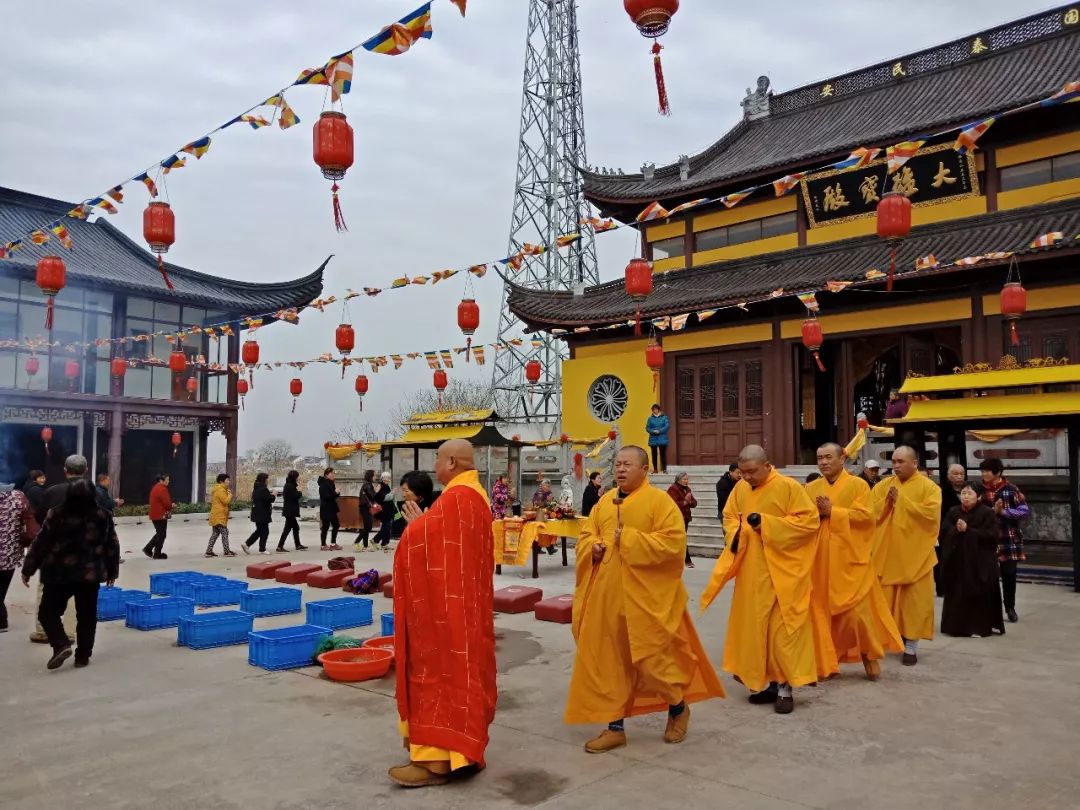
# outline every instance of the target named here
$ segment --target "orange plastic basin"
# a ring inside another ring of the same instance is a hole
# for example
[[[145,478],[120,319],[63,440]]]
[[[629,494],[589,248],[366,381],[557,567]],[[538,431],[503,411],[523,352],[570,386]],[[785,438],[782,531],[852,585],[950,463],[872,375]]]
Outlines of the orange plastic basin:
[[[353,682],[384,677],[389,670],[393,659],[393,652],[375,647],[361,647],[357,648],[333,650],[320,654],[317,658],[322,665],[327,676],[334,681]]]
[[[394,636],[381,636],[368,639],[363,642],[363,648],[383,649],[391,653],[391,663],[393,663],[394,649]]]

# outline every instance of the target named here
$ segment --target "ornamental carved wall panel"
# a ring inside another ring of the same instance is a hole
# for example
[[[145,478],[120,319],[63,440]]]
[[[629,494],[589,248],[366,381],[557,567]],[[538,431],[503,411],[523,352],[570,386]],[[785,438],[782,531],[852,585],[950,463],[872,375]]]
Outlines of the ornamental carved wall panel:
[[[193,430],[199,428],[200,420],[195,417],[173,416],[146,414],[134,414],[128,413],[125,419],[125,429],[136,429],[152,428],[178,430]]]
[[[49,408],[17,407],[4,407],[2,413],[3,421],[26,421],[38,423],[79,422],[83,421],[83,412],[73,410]]]

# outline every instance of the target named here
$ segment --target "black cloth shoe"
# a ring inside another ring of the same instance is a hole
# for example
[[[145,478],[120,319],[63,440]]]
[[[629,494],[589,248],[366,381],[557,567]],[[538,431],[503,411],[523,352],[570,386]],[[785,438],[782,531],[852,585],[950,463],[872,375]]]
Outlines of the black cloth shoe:
[[[164,560],[168,559],[168,555],[162,552],[163,553],[154,554],[153,559]]]
[[[294,550],[301,551],[308,550],[308,547],[303,545],[296,545]]]
[[[1009,622],[1014,623],[1018,622],[1018,615],[1013,607],[1006,610],[1006,617]]]
[[[146,557],[153,559],[154,558],[154,554],[151,548],[143,547],[142,551]]]
[[[916,654],[908,653],[904,652],[902,658],[902,664],[906,666],[912,666],[917,665],[918,659]]]
[[[753,693],[748,697],[748,701],[752,704],[757,705],[765,705],[776,702],[778,698],[778,688],[776,684],[772,684],[764,690]]]
[[[73,652],[71,647],[67,646],[55,651],[47,664],[47,668],[50,670],[54,670],[60,667],[66,660],[72,656]]]
[[[83,668],[88,666],[91,661],[87,658],[79,658],[77,655],[74,662],[74,668]]]
[[[776,714],[789,714],[793,712],[793,697],[789,696],[778,696],[775,703],[774,710]]]

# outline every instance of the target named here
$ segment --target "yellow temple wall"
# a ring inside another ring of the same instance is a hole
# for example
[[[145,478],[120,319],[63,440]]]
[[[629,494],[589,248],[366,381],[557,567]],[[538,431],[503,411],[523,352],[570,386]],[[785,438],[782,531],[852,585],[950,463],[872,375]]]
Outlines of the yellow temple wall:
[[[660,401],[660,389],[653,391],[653,375],[643,359],[647,339],[632,339],[624,341],[577,347],[573,359],[564,361],[562,368],[563,431],[574,437],[590,438],[606,434],[611,426],[598,420],[592,415],[588,405],[589,389],[597,378],[606,374],[617,376],[627,387],[628,398],[625,412],[616,424],[623,444],[637,444],[645,447],[648,437],[644,427],[653,403]]]

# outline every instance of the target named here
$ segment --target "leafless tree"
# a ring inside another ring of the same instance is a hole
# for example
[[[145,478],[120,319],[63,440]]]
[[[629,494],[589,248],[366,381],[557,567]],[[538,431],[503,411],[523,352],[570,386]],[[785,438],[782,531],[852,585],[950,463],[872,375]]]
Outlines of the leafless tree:
[[[489,409],[493,407],[493,392],[491,383],[483,380],[453,379],[442,393],[441,402],[441,410],[472,410]],[[389,427],[393,430],[416,413],[428,413],[440,410],[438,393],[432,387],[426,387],[400,397],[397,404],[389,413]]]
[[[267,468],[267,471],[275,470],[279,467],[288,463],[297,456],[291,444],[286,439],[276,438],[265,441],[255,452],[255,459],[260,466]]]

